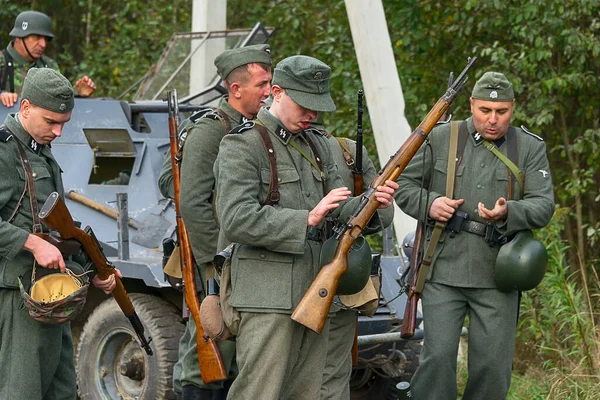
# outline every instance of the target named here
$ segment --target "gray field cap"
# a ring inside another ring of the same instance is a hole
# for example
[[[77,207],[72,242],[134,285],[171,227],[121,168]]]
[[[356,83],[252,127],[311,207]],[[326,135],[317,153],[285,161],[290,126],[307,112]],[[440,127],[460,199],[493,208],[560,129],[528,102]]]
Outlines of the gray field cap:
[[[260,63],[272,66],[271,51],[269,44],[262,44],[258,45],[247,46],[229,50],[227,50],[216,57],[214,64],[220,77],[226,80],[227,77],[234,69],[247,64]]]
[[[303,107],[310,110],[322,112],[331,112],[337,109],[331,97],[329,81],[331,70],[329,66],[317,59],[310,57],[301,55],[297,55],[286,58],[278,63],[273,73],[272,85],[277,85],[286,90],[286,92],[294,102]]]
[[[514,93],[512,85],[505,76],[504,74],[497,72],[486,72],[476,83],[473,89],[471,97],[475,99],[498,102],[514,101]]]
[[[24,81],[21,96],[22,99],[28,99],[30,103],[50,111],[63,114],[72,110],[74,106],[74,92],[71,84],[65,77],[55,70],[48,68],[31,68],[28,72]]]

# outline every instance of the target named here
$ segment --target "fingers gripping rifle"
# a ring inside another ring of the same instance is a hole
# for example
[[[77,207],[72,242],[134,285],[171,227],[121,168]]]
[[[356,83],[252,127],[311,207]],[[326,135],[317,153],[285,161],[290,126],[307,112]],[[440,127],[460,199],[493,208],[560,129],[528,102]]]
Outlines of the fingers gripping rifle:
[[[200,318],[200,302],[197,295],[196,283],[194,275],[194,260],[188,234],[180,212],[180,165],[177,161],[178,144],[177,135],[179,110],[178,111],[177,95],[175,90],[170,90],[168,94],[168,114],[170,146],[174,189],[174,194],[177,228],[184,283],[184,289],[185,299],[197,329],[196,334],[196,339],[198,358],[202,380],[206,383],[225,380],[227,376],[223,362],[215,342],[204,335],[204,330]]]
[[[292,319],[299,323],[320,334],[322,331],[339,282],[340,277],[348,270],[347,255],[352,245],[378,208],[379,204],[375,197],[376,187],[385,185],[385,180],[396,180],[416,153],[427,136],[444,113],[457,96],[467,79],[467,73],[477,58],[472,56],[465,68],[452,85],[436,103],[416,129],[411,134],[401,147],[390,159],[375,180],[361,197],[360,204],[350,218],[348,222],[338,235],[340,239],[333,258],[331,262],[323,267],[292,314]]]
[[[146,339],[144,332],[144,328],[131,302],[119,277],[116,275],[114,267],[106,258],[100,245],[93,232],[89,226],[82,230],[76,226],[71,215],[64,202],[57,192],[53,192],[48,198],[39,212],[40,219],[49,227],[59,233],[62,239],[73,239],[80,243],[85,254],[94,265],[100,279],[105,280],[113,275],[116,283],[116,287],[112,293],[112,295],[123,312],[129,320],[137,335],[141,345],[149,356],[154,354],[150,346],[151,338]]]

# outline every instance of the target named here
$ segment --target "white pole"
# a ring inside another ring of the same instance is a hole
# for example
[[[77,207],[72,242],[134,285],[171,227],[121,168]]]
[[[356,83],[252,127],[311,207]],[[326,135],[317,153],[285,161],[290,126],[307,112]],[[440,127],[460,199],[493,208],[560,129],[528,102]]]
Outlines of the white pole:
[[[195,53],[190,62],[190,94],[196,93],[208,86],[211,80],[216,74],[216,69],[214,66],[214,59],[225,50],[225,39],[210,39]],[[220,31],[226,30],[226,22],[227,0],[193,0],[192,9],[192,32],[197,32]],[[194,49],[202,39],[191,40],[191,49]]]
[[[346,7],[368,108],[368,113],[373,129],[379,157],[382,167],[397,150],[398,150],[411,133],[411,129],[405,116],[405,105],[400,81],[389,35],[382,0],[345,0]],[[416,221],[402,212],[396,205],[394,225],[397,240],[401,241],[406,234],[416,229]]]

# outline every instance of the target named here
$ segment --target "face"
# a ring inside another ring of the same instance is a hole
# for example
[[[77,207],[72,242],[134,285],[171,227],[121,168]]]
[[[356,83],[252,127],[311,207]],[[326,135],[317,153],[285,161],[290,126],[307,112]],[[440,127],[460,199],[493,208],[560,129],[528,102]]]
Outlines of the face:
[[[471,98],[470,101],[474,124],[477,132],[487,139],[491,141],[501,138],[507,133],[513,113],[514,101],[504,102],[495,102],[476,99]]]
[[[256,64],[249,64],[248,69],[249,77],[246,82],[232,83],[233,94],[238,99],[238,103],[241,108],[240,112],[247,118],[254,118],[262,107],[265,106],[265,101],[269,96],[271,88],[271,81],[272,75],[270,71],[266,71],[260,66]]]
[[[274,100],[270,110],[272,114],[280,120],[289,131],[295,133],[308,128],[312,121],[317,119],[318,113],[319,112],[307,109],[295,103],[281,87],[274,85],[272,88]]]
[[[46,145],[50,143],[56,138],[61,136],[64,125],[70,120],[72,111],[63,114],[50,111],[32,104],[26,99],[21,101],[21,106],[19,114],[19,119],[30,136],[42,145]]]
[[[48,39],[44,36],[33,34],[22,39],[24,44],[31,55],[33,55],[34,59],[39,59],[43,54],[48,43]],[[28,53],[26,58],[30,58],[29,57]]]

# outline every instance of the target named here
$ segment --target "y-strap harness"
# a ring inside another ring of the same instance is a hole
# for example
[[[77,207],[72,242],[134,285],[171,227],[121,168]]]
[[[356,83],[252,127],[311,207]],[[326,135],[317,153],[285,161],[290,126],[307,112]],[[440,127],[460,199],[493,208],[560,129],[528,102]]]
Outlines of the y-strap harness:
[[[4,91],[7,83],[9,83],[10,93],[15,93],[14,74],[14,61],[12,57],[9,53],[7,49],[3,49],[2,53],[5,59],[6,65],[2,70],[0,74],[0,91]],[[48,68],[48,65],[42,56],[39,60],[43,63],[44,68]]]

